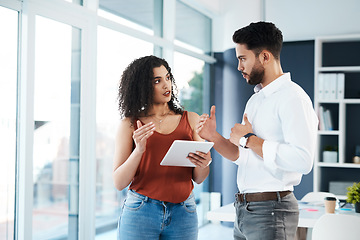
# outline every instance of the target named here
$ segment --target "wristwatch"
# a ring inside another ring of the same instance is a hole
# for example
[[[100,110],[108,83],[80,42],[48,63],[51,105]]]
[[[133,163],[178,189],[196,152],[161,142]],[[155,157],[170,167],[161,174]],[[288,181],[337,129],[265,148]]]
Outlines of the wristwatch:
[[[250,136],[257,136],[253,133],[247,133],[247,134],[240,138],[239,143],[241,147],[246,148],[248,147],[246,147],[248,139]]]

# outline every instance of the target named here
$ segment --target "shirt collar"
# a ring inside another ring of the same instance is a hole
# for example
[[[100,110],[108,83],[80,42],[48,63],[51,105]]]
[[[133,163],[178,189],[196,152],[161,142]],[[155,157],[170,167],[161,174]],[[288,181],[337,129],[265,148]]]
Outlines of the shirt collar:
[[[254,88],[254,92],[257,93],[261,91],[264,95],[266,97],[279,90],[284,83],[291,81],[291,79],[290,72],[289,72],[282,75],[263,88],[261,85],[262,84],[257,84]]]

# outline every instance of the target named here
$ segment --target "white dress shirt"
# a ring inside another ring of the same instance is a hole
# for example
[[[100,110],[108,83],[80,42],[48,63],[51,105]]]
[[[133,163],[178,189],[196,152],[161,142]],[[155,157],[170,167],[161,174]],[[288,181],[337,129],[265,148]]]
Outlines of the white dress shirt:
[[[259,85],[255,86],[255,92],[246,104],[245,112],[249,121],[252,125],[253,131],[256,135],[264,140],[263,147],[263,159],[250,149],[245,149],[240,146],[240,154],[239,159],[235,162],[238,166],[237,184],[240,192],[244,193],[293,190],[293,186],[299,184],[303,174],[309,173],[312,169],[316,145],[317,137],[318,118],[313,108],[311,100],[302,88],[291,80],[290,73],[286,73],[281,76],[263,88]]]

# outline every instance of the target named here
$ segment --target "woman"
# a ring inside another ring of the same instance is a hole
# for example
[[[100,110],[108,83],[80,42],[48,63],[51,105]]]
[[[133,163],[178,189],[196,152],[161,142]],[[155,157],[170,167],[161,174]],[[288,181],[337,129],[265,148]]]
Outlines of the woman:
[[[174,140],[186,140],[203,141],[194,130],[199,118],[198,113],[183,111],[174,93],[175,83],[168,63],[163,59],[153,56],[147,56],[135,60],[124,70],[120,83],[118,94],[120,112],[123,118],[119,125],[116,138],[113,179],[117,189],[121,190],[130,185],[119,223],[119,235],[121,240],[136,239],[177,239],[190,240],[197,239],[198,225],[195,200],[192,190],[194,181],[199,184],[205,180],[209,173],[209,165],[211,161],[210,153],[195,152],[189,154],[188,159],[197,166],[195,168],[187,167],[160,166],[161,161]]]

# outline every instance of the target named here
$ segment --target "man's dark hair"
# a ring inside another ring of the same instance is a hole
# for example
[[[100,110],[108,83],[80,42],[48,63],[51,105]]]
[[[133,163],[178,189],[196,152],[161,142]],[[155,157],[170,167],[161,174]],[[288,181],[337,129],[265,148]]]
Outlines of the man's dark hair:
[[[253,23],[234,32],[233,37],[233,41],[238,44],[246,44],[248,49],[254,51],[257,57],[261,52],[261,51],[265,49],[271,52],[275,59],[280,59],[280,53],[282,48],[283,38],[282,33],[273,23],[260,21],[262,22]]]
[[[177,88],[170,68],[166,60],[151,55],[139,58],[130,63],[128,67],[124,71],[121,77],[118,89],[118,108],[122,117],[130,117],[134,120],[142,116],[146,116],[153,102],[154,87],[153,84],[154,75],[153,70],[154,68],[164,66],[167,70],[170,76],[172,82],[171,99],[168,103],[170,109],[177,113],[183,114],[183,109],[176,96]]]

